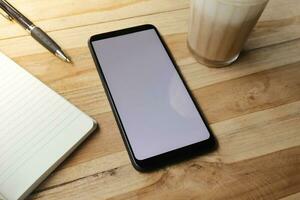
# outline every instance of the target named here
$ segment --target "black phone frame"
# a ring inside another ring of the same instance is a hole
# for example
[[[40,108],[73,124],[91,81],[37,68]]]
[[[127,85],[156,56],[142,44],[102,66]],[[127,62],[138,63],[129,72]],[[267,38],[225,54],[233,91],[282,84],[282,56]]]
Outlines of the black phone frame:
[[[119,30],[103,33],[91,36],[88,42],[88,45],[91,53],[104,89],[107,96],[115,118],[123,140],[125,145],[131,161],[135,169],[139,171],[150,171],[157,168],[183,160],[193,157],[202,153],[208,152],[215,149],[217,145],[215,138],[212,133],[211,129],[209,128],[207,119],[204,116],[196,101],[188,87],[184,78],[165,42],[155,26],[151,24],[146,24],[142,25]],[[191,98],[203,121],[211,136],[206,140],[195,143],[184,147],[161,154],[144,160],[139,160],[135,157],[129,141],[127,137],[126,132],[123,125],[109,88],[100,64],[92,44],[95,41],[118,36],[124,35],[141,31],[149,30],[150,29],[154,29],[165,49],[174,66]]]

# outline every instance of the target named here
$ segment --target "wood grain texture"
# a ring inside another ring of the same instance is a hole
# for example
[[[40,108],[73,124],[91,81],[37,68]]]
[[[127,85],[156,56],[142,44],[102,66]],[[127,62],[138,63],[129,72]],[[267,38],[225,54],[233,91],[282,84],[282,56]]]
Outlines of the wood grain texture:
[[[78,107],[97,120],[101,128],[90,136],[80,147],[39,186],[28,199],[176,199],[280,199],[287,200],[300,199],[300,49],[300,5],[298,0],[271,0],[261,18],[250,36],[238,61],[229,67],[218,69],[208,68],[196,62],[186,47],[186,37],[189,9],[189,0],[122,0],[118,1],[104,0],[54,0],[50,1],[28,0],[14,0],[10,2],[53,37],[73,59],[73,65],[65,64],[53,56],[37,43],[18,25],[0,18],[0,50]],[[124,28],[145,23],[155,24],[164,37],[182,73],[203,111],[219,143],[217,151],[147,174],[136,172],[131,165],[105,94],[87,46],[87,40],[93,34]]]

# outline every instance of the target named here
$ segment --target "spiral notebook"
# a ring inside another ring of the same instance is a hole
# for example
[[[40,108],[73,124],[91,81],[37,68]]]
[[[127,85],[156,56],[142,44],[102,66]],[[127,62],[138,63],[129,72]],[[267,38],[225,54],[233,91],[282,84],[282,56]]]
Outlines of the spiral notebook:
[[[96,128],[96,122],[30,74],[7,57],[0,53],[0,199],[9,200],[24,199],[40,183]]]

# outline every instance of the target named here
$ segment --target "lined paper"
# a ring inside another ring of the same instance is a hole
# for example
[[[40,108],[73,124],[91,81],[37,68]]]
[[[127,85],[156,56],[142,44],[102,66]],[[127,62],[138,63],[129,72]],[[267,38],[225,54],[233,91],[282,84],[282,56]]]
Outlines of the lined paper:
[[[87,136],[95,126],[95,122],[89,117],[56,93],[4,55],[0,53],[0,152],[0,193],[9,200],[14,199],[22,199],[42,180],[44,175],[49,173],[67,154]]]

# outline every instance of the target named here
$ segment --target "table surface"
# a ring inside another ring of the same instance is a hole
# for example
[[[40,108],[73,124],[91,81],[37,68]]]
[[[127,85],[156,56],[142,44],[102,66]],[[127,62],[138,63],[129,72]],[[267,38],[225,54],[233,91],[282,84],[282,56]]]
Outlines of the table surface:
[[[10,2],[55,39],[72,58],[73,65],[60,61],[33,40],[19,25],[0,17],[0,50],[78,107],[97,120],[102,128],[94,133],[33,192],[29,199],[186,199],[300,199],[300,43],[300,0],[271,0],[245,46],[245,50],[236,63],[229,67],[218,69],[208,68],[196,62],[187,49],[186,44],[187,21],[189,12],[189,2],[185,0],[150,0],[146,1],[128,0],[117,1],[101,0],[53,0],[49,1],[31,0],[14,0]],[[151,23],[158,27],[175,58],[188,84],[201,107],[220,145],[217,151],[149,173],[138,173],[131,165],[110,107],[87,46],[87,40],[91,35],[145,23]]]

